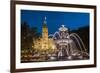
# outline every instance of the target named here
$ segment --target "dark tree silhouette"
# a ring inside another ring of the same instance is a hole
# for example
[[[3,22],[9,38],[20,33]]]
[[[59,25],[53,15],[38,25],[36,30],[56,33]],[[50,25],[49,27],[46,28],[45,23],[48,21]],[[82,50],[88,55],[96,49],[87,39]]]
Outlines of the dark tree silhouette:
[[[38,29],[36,27],[32,27],[32,28],[28,25],[29,24],[25,22],[21,24],[21,49],[23,50],[27,49],[25,50],[32,49],[32,45],[34,40],[32,40],[40,37],[40,33],[38,33]]]
[[[88,53],[89,53],[89,26],[83,26],[85,27],[81,27],[76,30],[73,30],[69,33],[73,33],[73,32],[78,34],[82,40],[85,45],[86,48]]]

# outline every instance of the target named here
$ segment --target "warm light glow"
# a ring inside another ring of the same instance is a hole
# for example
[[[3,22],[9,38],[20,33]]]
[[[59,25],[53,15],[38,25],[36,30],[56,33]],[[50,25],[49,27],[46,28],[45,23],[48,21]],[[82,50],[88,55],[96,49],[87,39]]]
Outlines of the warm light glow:
[[[51,38],[48,38],[48,28],[45,22],[46,22],[46,16],[42,27],[42,36],[39,41],[37,38],[34,42],[34,47],[32,48],[36,49],[45,50],[51,49],[52,50],[56,48],[54,42],[55,41]]]

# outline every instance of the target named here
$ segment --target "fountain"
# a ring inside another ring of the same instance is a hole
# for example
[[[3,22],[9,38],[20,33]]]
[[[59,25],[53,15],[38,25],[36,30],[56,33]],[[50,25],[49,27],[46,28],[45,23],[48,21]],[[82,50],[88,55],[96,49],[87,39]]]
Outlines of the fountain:
[[[57,48],[57,52],[58,50],[57,55],[57,59],[60,60],[71,60],[84,59],[88,59],[89,56],[86,49],[84,44],[82,40],[79,36],[78,34],[74,33],[69,34],[68,28],[66,28],[63,24],[59,29],[59,31],[56,31],[53,35],[49,35],[52,36],[53,39]]]

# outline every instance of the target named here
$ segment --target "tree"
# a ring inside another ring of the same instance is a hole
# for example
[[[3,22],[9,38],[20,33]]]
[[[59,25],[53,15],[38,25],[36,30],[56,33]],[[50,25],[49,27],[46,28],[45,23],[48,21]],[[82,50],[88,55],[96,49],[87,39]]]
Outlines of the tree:
[[[39,33],[37,27],[31,27],[25,22],[21,24],[21,49],[23,50],[27,49],[31,49],[33,44],[33,40],[34,41],[33,39],[36,39],[40,37],[41,34]]]
[[[25,22],[21,24],[21,49],[25,49],[29,48],[29,39],[28,35],[30,31],[29,25]]]
[[[72,30],[71,33],[73,33],[73,32],[78,34],[82,40],[85,45],[86,48],[88,53],[89,53],[89,26],[83,26],[85,27],[81,27],[76,30]]]

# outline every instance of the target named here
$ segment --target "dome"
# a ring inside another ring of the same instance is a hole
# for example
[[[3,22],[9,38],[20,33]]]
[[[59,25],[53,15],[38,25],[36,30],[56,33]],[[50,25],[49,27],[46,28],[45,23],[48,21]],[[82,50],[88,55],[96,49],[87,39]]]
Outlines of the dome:
[[[60,25],[62,26],[59,28],[59,31],[68,31],[68,27],[67,29],[64,25]]]

